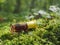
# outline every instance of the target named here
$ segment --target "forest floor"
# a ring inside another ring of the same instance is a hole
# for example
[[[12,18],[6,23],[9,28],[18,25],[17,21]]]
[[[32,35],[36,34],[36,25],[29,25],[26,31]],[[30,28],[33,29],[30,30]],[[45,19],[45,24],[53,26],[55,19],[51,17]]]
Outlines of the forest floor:
[[[20,15],[16,14],[14,14],[8,13],[10,14],[5,13],[7,14],[3,13],[0,13],[0,17],[3,18],[7,19],[5,20],[0,21],[0,45],[59,45],[60,43],[60,17],[59,16],[54,18],[55,19],[49,20],[44,19],[42,18],[37,20],[40,20],[38,21],[43,20],[43,23],[47,25],[45,26],[40,26],[35,29],[32,29],[32,31],[28,31],[27,33],[23,33],[25,32],[11,34],[10,29],[10,24],[13,23],[11,24],[18,22],[25,22],[29,20],[25,20],[25,17],[24,16],[19,14]]]

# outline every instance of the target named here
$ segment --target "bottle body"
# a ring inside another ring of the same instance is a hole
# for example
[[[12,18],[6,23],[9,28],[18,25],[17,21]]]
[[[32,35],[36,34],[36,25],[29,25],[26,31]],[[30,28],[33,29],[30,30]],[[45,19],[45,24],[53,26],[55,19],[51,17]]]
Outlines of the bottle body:
[[[36,28],[37,24],[36,25],[36,20],[32,20],[34,21],[30,21],[23,24],[17,24],[11,25],[11,32],[19,32],[24,31],[28,31],[28,29],[35,28]]]

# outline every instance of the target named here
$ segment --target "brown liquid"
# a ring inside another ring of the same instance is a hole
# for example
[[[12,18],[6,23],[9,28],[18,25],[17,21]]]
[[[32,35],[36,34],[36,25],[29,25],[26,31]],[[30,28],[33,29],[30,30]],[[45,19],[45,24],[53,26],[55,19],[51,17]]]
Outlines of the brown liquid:
[[[16,31],[14,32],[17,32],[26,31],[28,28],[27,24],[16,24],[12,26],[12,29]],[[14,27],[13,28],[13,26],[14,26]]]

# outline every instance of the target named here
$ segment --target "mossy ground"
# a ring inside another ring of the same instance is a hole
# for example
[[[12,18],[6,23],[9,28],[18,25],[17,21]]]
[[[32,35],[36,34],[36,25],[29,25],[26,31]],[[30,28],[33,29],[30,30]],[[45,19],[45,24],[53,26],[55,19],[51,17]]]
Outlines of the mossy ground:
[[[60,17],[58,16],[53,19],[49,20],[44,19],[42,18],[37,20],[40,20],[38,21],[43,20],[43,24],[45,25],[40,26],[35,29],[32,29],[32,31],[28,31],[26,34],[23,30],[21,33],[17,33],[11,34],[10,31],[10,24],[12,23],[21,22],[25,22],[30,20],[26,20],[24,17],[24,15],[17,14],[5,13],[7,14],[1,13],[0,12],[0,17],[6,18],[8,19],[4,21],[0,21],[0,45],[59,45],[60,43]]]

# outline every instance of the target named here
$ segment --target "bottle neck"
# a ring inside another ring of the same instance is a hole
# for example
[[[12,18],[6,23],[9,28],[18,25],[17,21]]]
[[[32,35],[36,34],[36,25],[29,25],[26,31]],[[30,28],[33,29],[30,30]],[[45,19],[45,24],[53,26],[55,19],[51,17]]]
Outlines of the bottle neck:
[[[31,21],[27,22],[28,29],[32,28],[36,28],[37,24],[36,25],[36,20]]]

